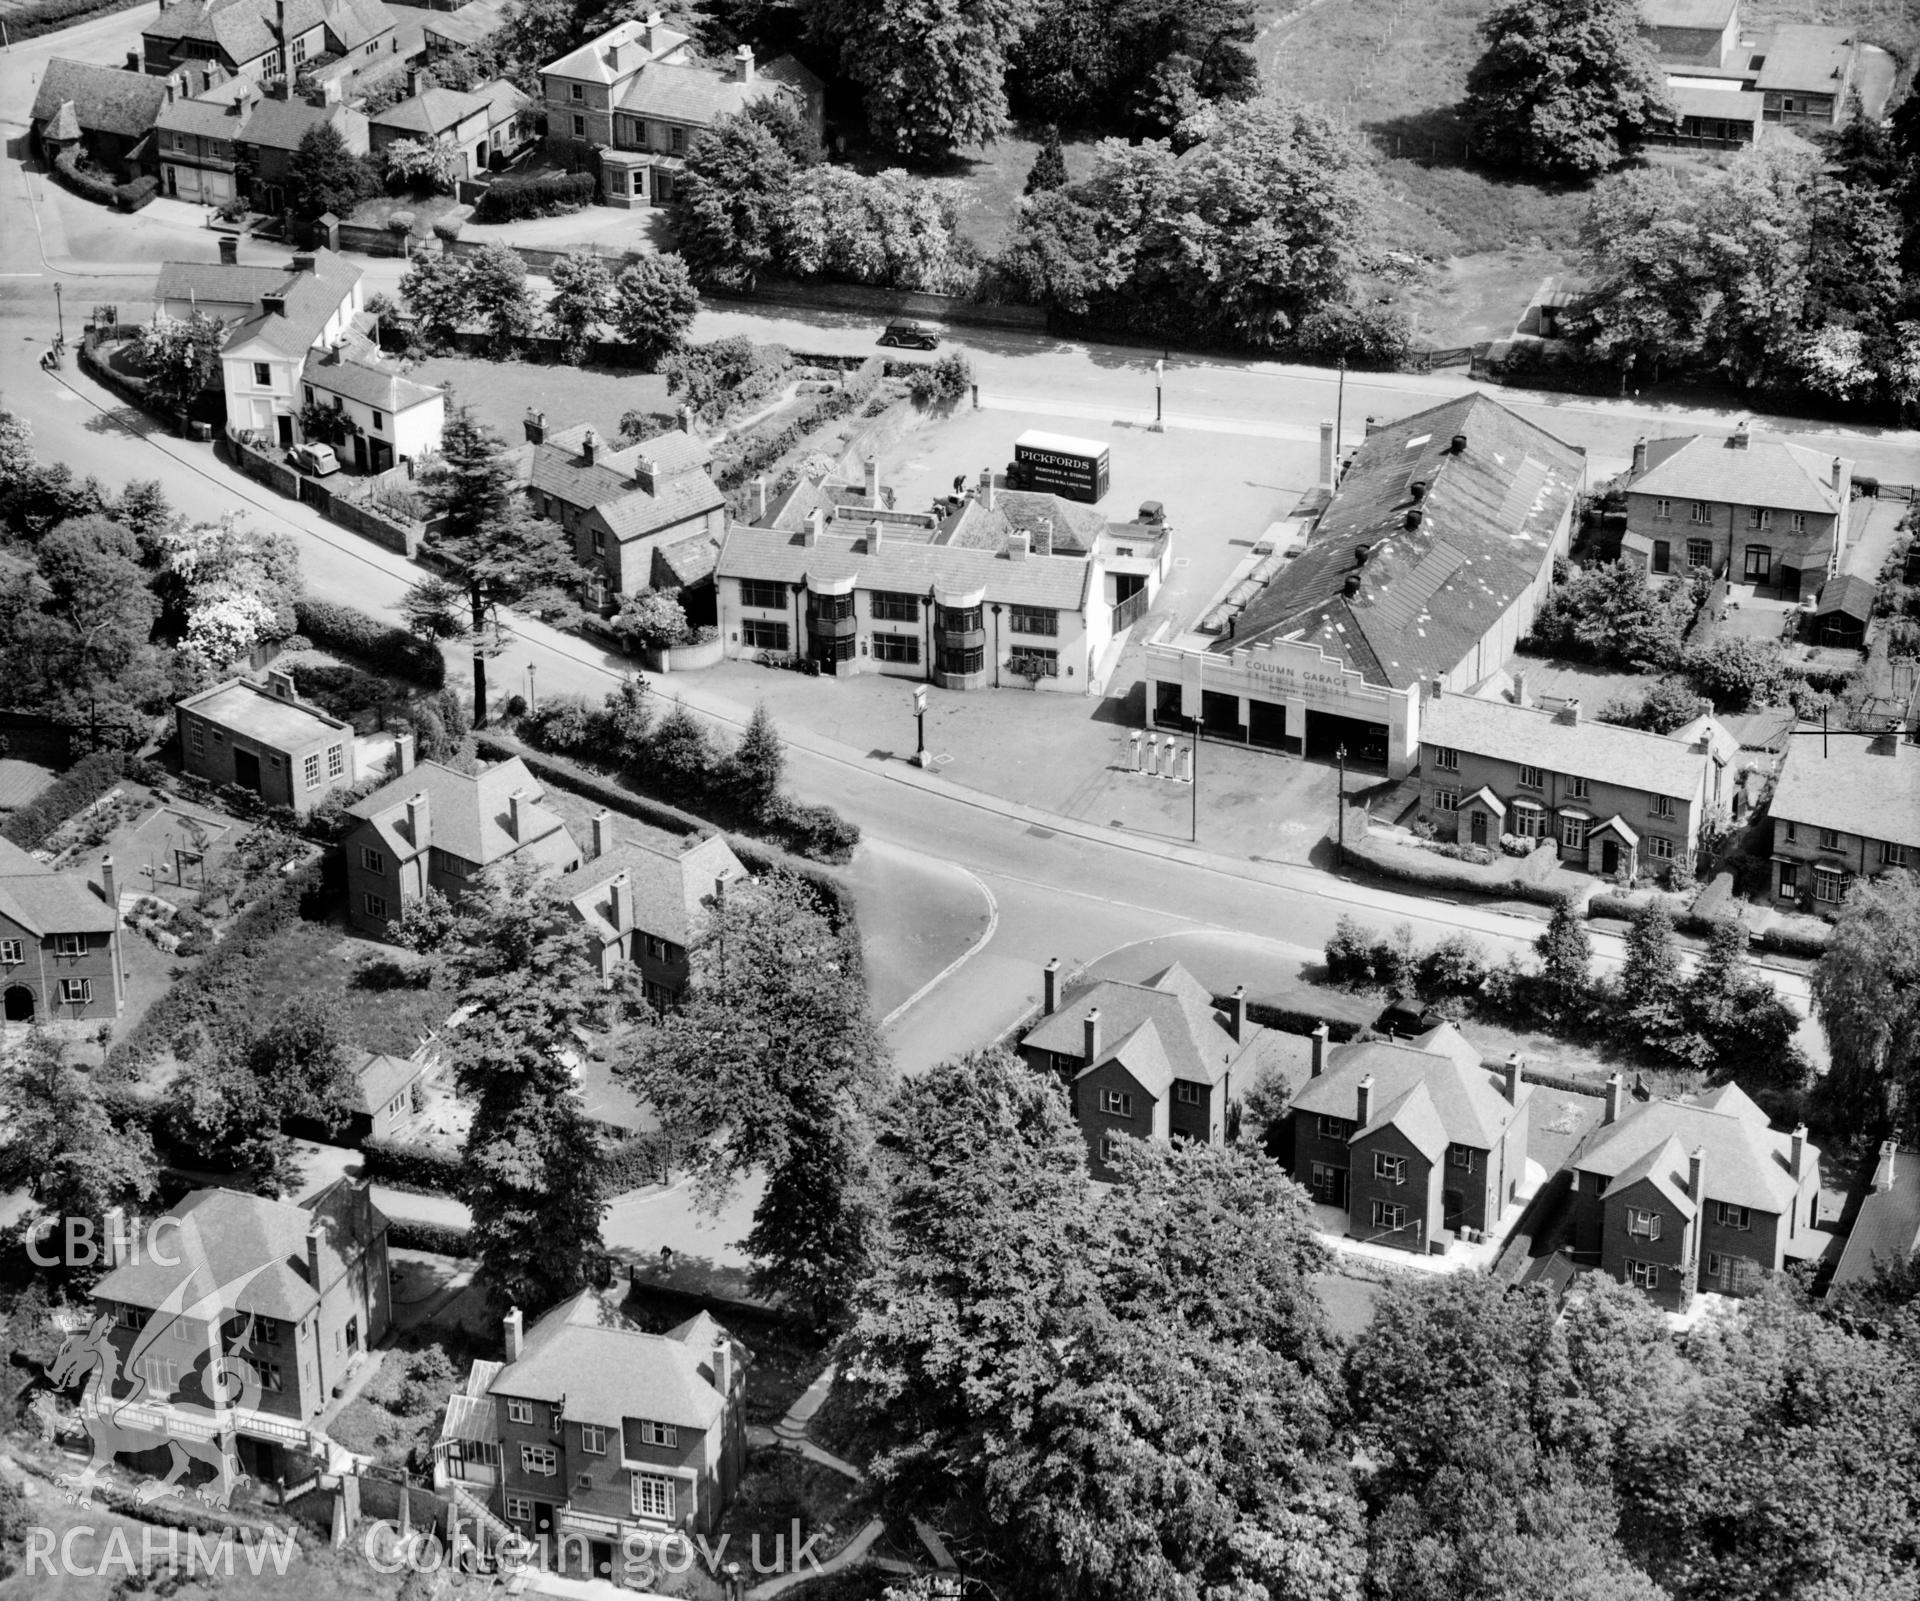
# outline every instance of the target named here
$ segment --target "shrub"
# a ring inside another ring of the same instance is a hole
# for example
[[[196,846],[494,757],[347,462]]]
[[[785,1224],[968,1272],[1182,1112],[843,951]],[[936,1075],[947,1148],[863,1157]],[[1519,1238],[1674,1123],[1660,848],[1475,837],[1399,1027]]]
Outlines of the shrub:
[[[160,191],[160,180],[152,175],[144,175],[133,180],[116,185],[115,202],[123,212],[131,213],[140,210],[154,199]]]
[[[0,835],[27,851],[38,848],[70,818],[114,786],[125,774],[128,758],[121,752],[97,752],[82,759],[36,799],[11,813],[0,827]]]
[[[973,382],[973,373],[969,360],[963,352],[953,349],[930,364],[916,366],[909,375],[907,381],[910,394],[916,403],[926,406],[955,402],[966,394]]]
[[[364,1177],[388,1184],[440,1194],[457,1194],[465,1163],[458,1153],[437,1148],[370,1137],[362,1143]]]
[[[1643,903],[1601,891],[1590,897],[1587,908],[1588,918],[1612,918],[1631,922],[1636,917]]]
[[[795,853],[817,860],[838,863],[849,861],[862,836],[858,825],[844,818],[830,807],[798,801],[783,795],[766,810],[765,823],[766,831]]]
[[[374,669],[436,690],[445,683],[445,664],[435,643],[388,625],[352,607],[304,596],[295,601],[296,627],[318,647],[355,657]]]
[[[471,1233],[469,1229],[404,1219],[392,1219],[389,1224],[388,1239],[389,1246],[457,1257],[469,1255],[471,1247]]]
[[[1325,959],[1330,979],[1337,984],[1367,988],[1374,983],[1374,951],[1376,943],[1374,936],[1349,915],[1342,914],[1324,948]]]
[[[499,179],[489,185],[474,211],[474,220],[483,223],[496,223],[572,212],[592,202],[599,184],[592,173],[582,172],[563,174],[542,173],[522,178]]]
[[[117,186],[114,181],[81,167],[75,150],[69,148],[61,153],[50,165],[51,173],[63,186],[84,197],[104,205],[114,205],[117,201]]]
[[[1765,929],[1755,937],[1755,943],[1763,949],[1779,954],[1800,957],[1819,957],[1825,953],[1831,941],[1831,931],[1819,931],[1791,926],[1778,926]]]
[[[1447,936],[1420,957],[1418,973],[1420,993],[1427,996],[1466,995],[1476,992],[1486,976],[1487,966],[1485,951],[1478,942],[1462,931]]]
[[[597,745],[597,713],[583,696],[576,694],[556,694],[546,699],[537,710],[525,713],[520,720],[520,730],[523,736],[540,748],[562,754],[582,754]]]

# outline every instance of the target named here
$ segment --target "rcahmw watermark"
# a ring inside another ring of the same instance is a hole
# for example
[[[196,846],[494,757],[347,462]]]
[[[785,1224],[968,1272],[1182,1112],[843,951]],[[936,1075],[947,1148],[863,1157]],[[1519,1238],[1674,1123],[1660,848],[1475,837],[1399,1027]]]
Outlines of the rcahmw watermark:
[[[243,1572],[257,1578],[270,1568],[277,1576],[286,1574],[297,1545],[292,1534],[285,1531],[249,1531],[240,1537],[142,1525],[137,1540],[130,1540],[126,1529],[116,1524],[107,1528],[103,1542],[96,1526],[82,1524],[58,1532],[48,1526],[29,1526],[26,1539],[25,1576],[30,1580],[42,1572],[47,1576],[108,1577],[119,1571],[130,1577],[150,1573],[158,1566],[187,1574],[230,1579]]]

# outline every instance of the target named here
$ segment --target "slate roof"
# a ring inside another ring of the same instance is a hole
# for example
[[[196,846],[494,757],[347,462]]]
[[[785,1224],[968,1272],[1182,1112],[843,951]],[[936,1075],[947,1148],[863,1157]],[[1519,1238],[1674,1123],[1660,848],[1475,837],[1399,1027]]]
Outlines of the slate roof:
[[[256,341],[289,356],[298,356],[313,348],[326,326],[346,300],[361,277],[361,271],[328,250],[316,251],[316,271],[291,273],[279,292],[285,305],[282,312],[261,312],[233,327],[223,345],[223,351],[237,350]]]
[[[1647,470],[1629,482],[1630,492],[1674,498],[1834,515],[1844,506],[1844,494],[1836,494],[1831,482],[1833,456],[1780,440],[1751,435],[1745,448],[1734,446],[1732,437],[1680,436],[1650,441]],[[1853,463],[1842,460],[1842,483],[1849,482]]]
[[[1422,704],[1419,727],[1421,744],[1453,749],[1659,795],[1688,800],[1700,792],[1706,754],[1693,746],[1700,730],[1697,723],[1671,736],[1585,719],[1570,725],[1546,709],[1463,695],[1441,695]],[[1738,746],[1720,730],[1728,751]]]
[[[1029,556],[1018,562],[997,551],[961,548],[884,538],[879,552],[871,551],[864,528],[855,538],[835,531],[824,532],[816,545],[805,544],[805,533],[732,524],[727,531],[715,570],[716,576],[794,582],[802,579],[825,580],[853,574],[864,588],[922,592],[937,583],[965,590],[984,588],[986,602],[1007,602],[1064,610],[1080,610],[1091,583],[1092,563],[1075,556]]]
[[[1845,733],[1826,738],[1796,737],[1789,740],[1770,808],[1772,818],[1920,848],[1920,746],[1895,736]]]
[[[162,263],[155,291],[156,300],[195,300],[223,303],[258,303],[262,296],[276,293],[290,276],[287,268],[200,262],[167,261]]]
[[[82,131],[74,104],[70,101],[61,104],[52,121],[46,126],[44,137],[49,143],[68,143],[76,141],[82,137]]]
[[[622,88],[617,105],[620,111],[633,115],[703,126],[740,111],[758,101],[790,92],[788,84],[757,71],[752,82],[742,82],[733,70],[686,63],[650,61]]]
[[[1517,1112],[1502,1091],[1503,1076],[1484,1068],[1474,1047],[1449,1023],[1409,1041],[1367,1041],[1338,1046],[1329,1051],[1324,1073],[1300,1086],[1291,1102],[1295,1111],[1353,1120],[1357,1109],[1357,1089],[1362,1078],[1372,1075],[1374,1120],[1354,1138],[1392,1120],[1406,1132],[1430,1139],[1427,1107],[1447,1142],[1492,1150]],[[1389,1116],[1393,1110],[1404,1106],[1412,1120],[1412,1129]],[[1533,1090],[1523,1080],[1519,1088],[1519,1105],[1525,1105]],[[1415,1087],[1424,1087],[1425,1103],[1406,1100]]]
[[[670,544],[657,545],[653,550],[654,587],[689,587],[711,579],[716,569],[721,546],[720,541],[702,532]]]
[[[143,37],[161,40],[191,40],[215,44],[235,65],[256,60],[280,44],[275,0],[177,0],[142,28]],[[287,28],[296,37],[322,24],[346,54],[395,29],[395,19],[382,0],[286,0]]]
[[[39,938],[60,933],[111,932],[119,926],[117,909],[107,906],[81,874],[57,872],[10,841],[0,840],[0,914]]]
[[[1842,614],[1863,621],[1871,620],[1877,589],[1874,581],[1850,573],[1836,576],[1824,583],[1819,593],[1815,609],[1815,616]]]
[[[605,940],[636,930],[687,947],[693,943],[707,916],[703,901],[714,893],[717,882],[747,878],[747,872],[723,837],[712,836],[684,851],[662,849],[645,842],[617,840],[603,856],[592,859],[570,874],[563,887],[582,922]],[[624,870],[630,885],[630,921],[623,929],[612,922],[611,883]]]
[[[1349,1143],[1369,1137],[1388,1127],[1397,1128],[1428,1160],[1438,1162],[1449,1142],[1447,1129],[1425,1079],[1420,1079],[1396,1098],[1378,1111],[1366,1126],[1356,1131]]]
[[[626,542],[668,529],[723,507],[725,499],[705,469],[712,453],[706,445],[677,430],[615,450],[596,433],[595,460],[587,462],[582,448],[590,424],[550,431],[542,442],[522,444],[514,453],[517,472],[529,488],[580,509],[596,509],[616,539]]]
[[[667,55],[688,42],[689,36],[663,27],[652,29],[653,46],[649,51],[644,41],[648,31],[643,19],[629,19],[542,67],[541,74],[610,85],[632,72],[645,55],[652,58]],[[607,53],[615,44],[634,51],[630,56],[624,48],[622,63],[617,69],[608,63]]]
[[[1093,509],[1050,493],[996,489],[991,509],[977,498],[968,502],[942,532],[941,542],[1003,551],[1009,534],[1026,530],[1030,535],[1044,524],[1051,525],[1054,554],[1088,554],[1108,528],[1107,517]]]
[[[1111,1060],[1125,1042],[1145,1024],[1153,1024],[1156,1043],[1174,1078],[1210,1085],[1217,1082],[1248,1041],[1236,1041],[1214,1011],[1210,993],[1177,962],[1142,984],[1116,980],[1103,980],[1077,993],[1023,1037],[1022,1045],[1078,1057],[1084,1050],[1084,1021],[1094,1007],[1100,1008],[1100,1048],[1095,1061]]]
[[[222,99],[176,99],[164,105],[155,120],[155,126],[162,130],[227,141],[237,141],[241,139],[246,114],[244,92]],[[240,80],[243,91],[246,81]]]
[[[501,0],[470,0],[451,12],[429,12],[422,20],[423,31],[427,36],[440,38],[458,46],[473,45],[488,39],[508,25],[510,8]]]
[[[263,1269],[222,1309],[296,1321],[318,1306],[321,1292],[333,1283],[386,1232],[388,1221],[374,1206],[368,1192],[342,1179],[300,1205],[219,1188],[192,1191],[164,1215],[179,1220],[179,1229],[168,1233],[164,1254],[180,1259],[176,1265],[164,1265],[150,1252],[111,1271],[93,1287],[94,1300],[157,1309],[192,1274],[194,1296],[210,1294],[257,1269]],[[310,1281],[307,1235],[324,1219],[324,1240],[320,1247],[321,1285]]]
[[[1672,1140],[1687,1157],[1697,1148],[1705,1151],[1704,1189],[1708,1198],[1779,1215],[1791,1211],[1799,1188],[1789,1171],[1790,1136],[1771,1131],[1766,1116],[1736,1089],[1694,1102],[1663,1100],[1628,1103],[1617,1121],[1593,1130],[1568,1165],[1616,1181]],[[1808,1144],[1804,1160],[1817,1165],[1819,1152]]]
[[[1476,392],[1377,429],[1361,446],[1302,551],[1243,610],[1235,635],[1209,647],[1222,655],[1264,641],[1299,638],[1359,669],[1368,682],[1399,688],[1451,673],[1476,647],[1516,597],[1538,578],[1586,474],[1584,454]],[[1427,483],[1418,528],[1405,528],[1415,480]],[[1465,453],[1452,455],[1451,439],[1465,434]]]
[[[1894,1148],[1890,1141],[1877,1156],[1872,1188],[1862,1201],[1833,1277],[1831,1289],[1871,1282],[1877,1263],[1895,1264],[1910,1259],[1920,1247],[1920,1151]]]
[[[370,822],[396,857],[405,861],[431,845],[482,868],[558,834],[570,858],[578,854],[560,816],[538,804],[543,789],[520,758],[515,757],[470,776],[436,762],[424,762],[347,808],[350,816]],[[406,801],[419,792],[428,797],[428,840],[412,841],[406,829]],[[531,804],[523,803],[523,840],[516,841],[508,829],[509,799],[518,790],[533,796]]]
[[[432,138],[450,131],[466,118],[490,110],[490,101],[487,96],[432,86],[369,117],[370,126],[390,129],[408,137]]]
[[[63,104],[72,102],[81,131],[112,133],[125,138],[137,138],[151,129],[167,99],[166,80],[143,73],[57,57],[47,61],[29,117],[34,123],[46,123],[58,114]]]
[[[370,1054],[357,1070],[358,1089],[361,1112],[371,1115],[380,1112],[404,1089],[420,1077],[424,1070],[424,1065],[409,1058],[380,1054]]]
[[[396,414],[421,404],[446,401],[444,390],[419,383],[394,370],[367,359],[349,356],[338,359],[315,352],[304,365],[303,382],[330,393]]]
[[[178,708],[282,751],[293,751],[329,734],[346,741],[353,738],[352,726],[299,699],[283,699],[264,686],[244,678],[232,678],[177,703]]]
[[[1643,1180],[1653,1184],[1666,1202],[1684,1217],[1693,1218],[1699,1208],[1687,1190],[1690,1174],[1688,1153],[1683,1151],[1678,1140],[1671,1135],[1649,1147],[1644,1154],[1615,1176],[1605,1192],[1607,1196],[1617,1195]]]
[[[713,1384],[713,1345],[731,1336],[710,1318],[696,1318],[664,1335],[648,1334],[589,1289],[556,1306],[525,1332],[520,1358],[505,1365],[489,1385],[491,1395],[563,1403],[564,1418],[608,1425],[629,1418],[703,1431],[722,1415],[725,1401]]]
[[[1800,91],[1840,96],[1845,83],[1847,64],[1853,59],[1856,31],[1840,27],[1794,24],[1779,25],[1761,42],[1765,60],[1757,75],[1757,87],[1763,91]]]
[[[304,100],[266,96],[255,103],[246,117],[238,137],[240,142],[260,147],[291,152],[296,151],[307,132],[322,125],[337,126],[345,139],[348,134],[347,126],[351,113],[342,105],[316,106]]]

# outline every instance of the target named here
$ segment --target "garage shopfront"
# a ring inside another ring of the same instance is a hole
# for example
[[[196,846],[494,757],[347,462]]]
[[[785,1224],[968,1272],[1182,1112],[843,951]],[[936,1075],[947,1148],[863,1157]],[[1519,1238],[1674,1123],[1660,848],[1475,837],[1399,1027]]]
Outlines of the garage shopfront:
[[[1362,674],[1309,643],[1279,641],[1223,653],[1157,642],[1145,647],[1146,711],[1149,728],[1190,730],[1196,721],[1208,736],[1317,759],[1332,759],[1343,745],[1350,764],[1377,767],[1397,778],[1413,768],[1418,752],[1418,695],[1415,690],[1387,688],[1367,682]]]

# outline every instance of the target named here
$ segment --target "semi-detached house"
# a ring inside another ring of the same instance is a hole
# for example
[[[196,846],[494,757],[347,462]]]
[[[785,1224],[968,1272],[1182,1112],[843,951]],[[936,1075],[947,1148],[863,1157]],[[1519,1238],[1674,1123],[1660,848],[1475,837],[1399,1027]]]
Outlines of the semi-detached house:
[[[58,872],[9,841],[0,838],[0,995],[5,1023],[110,1020],[119,1014],[123,993],[118,894],[111,856],[102,860],[99,892],[78,873]]]
[[[1789,740],[1779,780],[1768,808],[1772,827],[1772,894],[1776,901],[1829,915],[1837,914],[1852,881],[1890,871],[1920,869],[1920,746],[1897,733],[1863,734],[1849,732],[1815,735],[1811,731]]]

